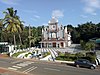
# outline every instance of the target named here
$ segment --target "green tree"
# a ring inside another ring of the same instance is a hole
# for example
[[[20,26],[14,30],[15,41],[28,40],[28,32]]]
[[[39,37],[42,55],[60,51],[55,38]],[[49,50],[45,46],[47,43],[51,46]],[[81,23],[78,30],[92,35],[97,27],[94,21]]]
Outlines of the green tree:
[[[1,37],[2,33],[3,23],[2,19],[0,19],[0,43],[1,41]]]
[[[14,43],[15,46],[16,44],[15,33],[19,33],[17,32],[22,31],[22,26],[21,22],[19,18],[19,16],[17,16],[17,10],[15,10],[12,8],[7,8],[7,11],[2,12],[5,14],[4,21],[6,24],[5,25],[5,29],[9,34],[10,32],[13,33]]]
[[[95,43],[94,42],[90,42],[90,41],[86,43],[85,46],[85,50],[90,51],[94,49],[95,47]]]
[[[80,25],[78,25],[77,29],[77,33],[78,31],[80,35],[80,39],[85,41],[86,42],[90,41],[88,40],[95,37],[96,35],[95,36],[96,32],[96,24],[95,24],[91,22],[88,22]]]
[[[86,43],[82,40],[80,40],[81,47],[84,49],[85,49],[85,45]]]

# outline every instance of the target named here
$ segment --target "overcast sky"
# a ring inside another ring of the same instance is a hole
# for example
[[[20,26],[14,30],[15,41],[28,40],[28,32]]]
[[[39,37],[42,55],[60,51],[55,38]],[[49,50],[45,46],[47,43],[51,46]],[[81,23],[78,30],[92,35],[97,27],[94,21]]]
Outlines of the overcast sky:
[[[58,18],[59,24],[68,25],[68,24],[72,24],[73,26],[77,26],[77,24],[87,23],[85,22],[90,21],[92,21],[94,23],[99,23],[100,21],[100,0],[0,0],[0,18],[3,18],[4,16],[4,14],[2,12],[7,8],[12,7],[18,11],[18,16],[20,16],[21,20],[25,21],[25,25],[31,24],[29,25],[34,26],[40,26],[48,23],[49,20],[53,17],[54,17]]]

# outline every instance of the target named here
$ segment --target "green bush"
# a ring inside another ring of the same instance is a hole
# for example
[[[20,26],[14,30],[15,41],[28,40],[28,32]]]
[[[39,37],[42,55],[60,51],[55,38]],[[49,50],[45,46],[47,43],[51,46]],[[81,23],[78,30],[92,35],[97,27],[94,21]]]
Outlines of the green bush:
[[[85,56],[83,53],[79,52],[75,54],[75,57],[78,59]]]
[[[45,52],[43,55],[43,57],[45,57],[51,54],[49,53],[51,52]]]
[[[75,61],[76,59],[75,55],[73,54],[71,54],[67,56],[59,56],[55,59],[57,60],[68,61]]]
[[[56,57],[56,60],[69,61],[74,61],[78,59],[86,59],[93,63],[95,63],[96,56],[94,55],[96,54],[90,53],[86,53],[86,57],[83,53],[78,52],[80,53],[73,54],[67,53],[64,55],[65,54],[62,55],[61,53],[61,56]]]
[[[87,59],[91,61],[89,62],[95,63],[96,55],[94,52],[87,52],[86,55]]]
[[[11,56],[13,57],[16,57],[20,54],[26,52],[24,51],[22,52],[15,53]]]
[[[33,54],[29,52],[28,54]]]
[[[29,54],[25,54],[25,57],[29,56],[27,55]]]
[[[33,53],[29,53],[24,56],[26,57],[30,54],[31,54]]]

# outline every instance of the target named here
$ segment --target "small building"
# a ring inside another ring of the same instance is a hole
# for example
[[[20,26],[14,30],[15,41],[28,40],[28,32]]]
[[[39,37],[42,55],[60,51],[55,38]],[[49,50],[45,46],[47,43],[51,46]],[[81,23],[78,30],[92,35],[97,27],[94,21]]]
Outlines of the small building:
[[[71,36],[69,31],[67,31],[67,26],[59,25],[58,24],[58,20],[57,19],[53,17],[48,23],[48,26],[45,26],[42,30],[42,41],[40,42],[41,44],[41,49],[42,47],[49,48],[53,48],[51,47],[56,48],[63,48],[67,47],[71,45]]]
[[[100,50],[100,38],[93,38],[89,40],[95,43],[95,48],[96,50]]]
[[[0,42],[0,53],[9,53],[15,50],[14,45],[9,45],[8,42]],[[17,47],[16,45],[15,47]]]
[[[97,49],[100,50],[100,38],[95,40],[96,46]]]
[[[0,53],[7,52],[9,52],[9,48],[7,47],[8,43],[9,42],[0,42]]]

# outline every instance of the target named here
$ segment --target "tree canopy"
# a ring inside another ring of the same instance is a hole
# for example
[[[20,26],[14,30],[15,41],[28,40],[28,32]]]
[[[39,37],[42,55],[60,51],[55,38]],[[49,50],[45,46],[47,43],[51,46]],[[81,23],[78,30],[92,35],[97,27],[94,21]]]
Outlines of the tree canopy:
[[[19,33],[20,35],[21,40],[22,44],[22,45],[26,45],[23,47],[28,47],[29,45],[29,26],[25,26],[20,19],[20,18],[17,14],[17,10],[15,10],[12,8],[7,8],[7,10],[3,12],[5,14],[4,18],[0,18],[0,26],[2,26],[3,30],[7,30],[6,31],[2,31],[2,37],[1,35],[2,41],[6,41],[10,43],[14,44],[14,40],[11,39],[13,39],[13,35],[17,36],[16,37],[15,39],[17,44],[21,43],[20,42],[19,39]],[[100,23],[94,24],[96,23],[92,23],[92,20],[91,22],[87,22],[83,24],[78,24],[77,27],[74,27],[74,25],[64,25],[68,27],[68,31],[72,32],[71,33],[72,38],[71,36],[71,38],[74,44],[75,43],[80,43],[81,40],[81,44],[82,43],[81,39],[82,40],[86,42],[90,41],[89,40],[89,39],[96,38],[100,38]],[[43,26],[42,25],[37,27],[35,27],[31,25],[30,28],[30,38],[31,46],[33,46],[38,45],[41,40],[42,30]],[[87,45],[88,47],[88,42]]]

